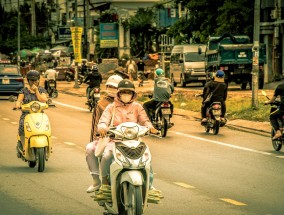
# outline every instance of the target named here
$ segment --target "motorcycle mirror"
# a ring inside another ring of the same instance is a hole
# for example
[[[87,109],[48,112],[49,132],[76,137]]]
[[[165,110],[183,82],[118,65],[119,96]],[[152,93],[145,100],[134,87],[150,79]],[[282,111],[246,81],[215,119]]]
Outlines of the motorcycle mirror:
[[[17,99],[17,97],[13,95],[9,96],[8,100],[11,102],[15,102]]]

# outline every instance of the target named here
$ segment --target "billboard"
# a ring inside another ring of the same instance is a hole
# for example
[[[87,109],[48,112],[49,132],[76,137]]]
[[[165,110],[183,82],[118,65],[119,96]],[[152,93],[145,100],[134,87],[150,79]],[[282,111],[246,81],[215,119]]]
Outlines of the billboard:
[[[100,48],[109,48],[118,47],[118,37],[119,39],[118,32],[118,24],[116,23],[100,23]]]

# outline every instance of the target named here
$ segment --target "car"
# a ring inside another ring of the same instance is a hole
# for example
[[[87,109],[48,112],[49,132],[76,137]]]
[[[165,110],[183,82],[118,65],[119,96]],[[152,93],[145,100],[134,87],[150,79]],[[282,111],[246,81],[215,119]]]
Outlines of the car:
[[[24,86],[24,79],[20,72],[20,68],[16,65],[10,64],[0,64],[0,95],[8,96],[13,95],[18,95],[20,91]]]

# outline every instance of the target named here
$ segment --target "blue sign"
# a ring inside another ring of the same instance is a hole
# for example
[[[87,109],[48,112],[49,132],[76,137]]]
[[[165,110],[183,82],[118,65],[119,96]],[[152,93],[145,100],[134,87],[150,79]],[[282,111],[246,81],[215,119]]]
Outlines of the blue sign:
[[[103,48],[107,48],[118,47],[118,40],[119,36],[118,29],[118,24],[116,23],[100,23],[100,47]]]

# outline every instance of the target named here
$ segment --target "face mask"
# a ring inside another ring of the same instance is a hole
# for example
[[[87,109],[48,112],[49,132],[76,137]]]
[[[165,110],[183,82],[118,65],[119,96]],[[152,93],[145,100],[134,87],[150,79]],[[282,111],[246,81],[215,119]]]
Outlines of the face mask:
[[[117,89],[111,88],[107,88],[106,93],[107,91],[108,96],[113,97],[115,97],[117,92]]]
[[[126,94],[120,94],[120,100],[124,103],[129,103],[131,100],[133,96],[134,95]]]

